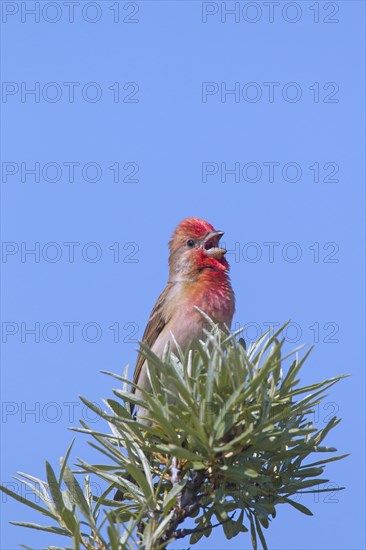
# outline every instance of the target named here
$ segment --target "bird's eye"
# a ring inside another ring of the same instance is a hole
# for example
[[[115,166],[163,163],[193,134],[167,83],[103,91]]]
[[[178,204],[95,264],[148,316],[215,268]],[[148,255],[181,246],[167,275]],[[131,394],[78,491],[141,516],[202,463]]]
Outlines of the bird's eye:
[[[187,246],[189,247],[193,247],[194,245],[195,244],[193,239],[189,239],[187,242]]]

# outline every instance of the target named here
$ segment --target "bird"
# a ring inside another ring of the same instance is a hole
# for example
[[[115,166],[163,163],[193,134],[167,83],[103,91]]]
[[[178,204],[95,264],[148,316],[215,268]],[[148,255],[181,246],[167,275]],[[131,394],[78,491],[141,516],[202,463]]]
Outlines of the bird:
[[[228,273],[229,265],[225,257],[227,250],[218,243],[225,232],[215,230],[213,226],[205,220],[195,217],[190,217],[181,221],[175,229],[169,242],[169,278],[165,288],[158,298],[145,329],[142,340],[157,356],[162,357],[165,347],[169,343],[170,350],[175,351],[175,341],[184,352],[193,339],[202,338],[204,327],[207,327],[207,321],[196,308],[197,307],[205,313],[223,329],[230,329],[235,307],[235,299]],[[139,352],[132,382],[145,390],[150,389],[146,366],[146,360],[143,354]],[[136,407],[136,417],[142,416],[141,407]],[[137,397],[141,399],[141,393],[137,388],[135,392]]]
[[[182,220],[175,229],[169,242],[169,275],[166,287],[159,296],[150,316],[141,340],[157,355],[161,358],[168,343],[173,352],[177,343],[183,352],[194,339],[201,338],[204,334],[203,330],[207,325],[207,321],[197,308],[205,313],[224,330],[230,329],[235,309],[235,298],[229,276],[229,265],[225,255],[227,250],[219,245],[224,232],[215,230],[209,222],[196,217],[190,217]],[[146,391],[151,391],[145,355],[139,352],[133,376],[132,392],[143,402],[143,393],[139,388]],[[135,418],[142,423],[149,423],[144,417],[148,412],[141,405],[134,408],[131,403],[131,412],[135,412]],[[123,493],[118,489],[113,500],[123,500]]]

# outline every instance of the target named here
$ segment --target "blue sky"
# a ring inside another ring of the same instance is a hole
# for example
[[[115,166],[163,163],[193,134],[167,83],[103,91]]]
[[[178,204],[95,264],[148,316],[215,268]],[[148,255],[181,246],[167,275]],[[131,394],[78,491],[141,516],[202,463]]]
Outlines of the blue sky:
[[[136,359],[137,339],[141,337],[150,312],[167,279],[168,240],[176,224],[186,216],[202,216],[224,232],[237,304],[234,325],[246,326],[247,339],[253,339],[269,326],[291,319],[286,345],[288,350],[300,344],[317,344],[302,375],[305,383],[348,372],[354,375],[333,388],[316,415],[319,428],[335,413],[344,419],[327,441],[351,457],[329,465],[326,472],[334,487],[347,486],[346,492],[301,500],[315,511],[312,519],[282,505],[266,536],[271,549],[364,549],[364,516],[364,288],[364,2],[297,2],[293,3],[231,2],[112,2],[108,0],[71,7],[59,2],[2,2],[3,143],[2,150],[2,258],[3,280],[2,311],[2,483],[11,483],[16,470],[43,477],[45,458],[56,466],[73,436],[67,429],[81,418],[94,422],[78,401],[79,393],[96,402],[111,395],[111,379],[100,374],[101,369],[117,372]],[[58,541],[8,524],[9,520],[37,521],[38,517],[8,498],[3,504],[1,549],[12,549],[23,543],[38,549]],[[196,548],[251,548],[247,534],[228,542],[219,529]],[[84,438],[78,437],[72,458],[91,456]]]

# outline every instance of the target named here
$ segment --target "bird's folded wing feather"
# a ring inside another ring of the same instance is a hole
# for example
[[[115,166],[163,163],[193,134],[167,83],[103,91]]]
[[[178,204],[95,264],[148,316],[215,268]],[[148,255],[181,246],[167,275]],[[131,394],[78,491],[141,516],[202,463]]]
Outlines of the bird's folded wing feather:
[[[169,320],[166,313],[166,303],[167,297],[171,288],[171,284],[168,283],[168,285],[160,295],[153,309],[149,320],[143,335],[142,341],[148,345],[150,349],[151,349],[160,334],[168,322]],[[140,352],[138,356],[133,378],[133,383],[138,385],[138,382],[142,366],[145,360],[145,356]]]

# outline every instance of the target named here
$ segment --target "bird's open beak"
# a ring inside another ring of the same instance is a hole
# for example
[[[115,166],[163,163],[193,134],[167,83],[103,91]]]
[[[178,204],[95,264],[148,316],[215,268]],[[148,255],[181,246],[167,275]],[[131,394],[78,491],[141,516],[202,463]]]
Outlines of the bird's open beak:
[[[224,233],[223,231],[212,231],[206,236],[203,242],[203,249],[205,254],[210,257],[219,259],[227,252],[225,248],[221,248],[218,246],[220,240]]]

